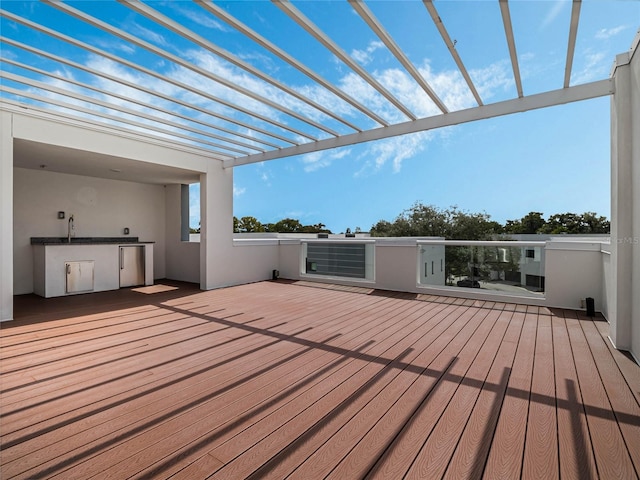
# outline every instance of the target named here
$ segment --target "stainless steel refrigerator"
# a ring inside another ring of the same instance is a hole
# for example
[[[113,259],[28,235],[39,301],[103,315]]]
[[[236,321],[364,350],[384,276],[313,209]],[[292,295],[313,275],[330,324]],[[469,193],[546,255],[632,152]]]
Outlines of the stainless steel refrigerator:
[[[145,246],[120,246],[120,287],[126,287],[144,285],[145,283]]]

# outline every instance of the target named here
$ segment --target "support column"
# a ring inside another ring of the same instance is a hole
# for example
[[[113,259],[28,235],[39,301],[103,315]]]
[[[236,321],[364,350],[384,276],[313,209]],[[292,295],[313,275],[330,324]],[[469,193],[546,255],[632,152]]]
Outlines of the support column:
[[[638,36],[629,52],[617,56],[613,74],[615,89],[611,104],[611,262],[612,286],[609,305],[610,337],[616,348],[631,351],[637,359],[640,358],[640,59],[640,55],[634,55],[638,45]]]
[[[233,168],[223,168],[222,163],[212,160],[208,167],[206,174],[201,175],[200,180],[201,210],[200,265],[200,289],[207,290],[230,285],[233,271],[235,267],[233,261]]]
[[[13,320],[13,141],[12,114],[5,112],[0,112],[0,221],[0,321]]]

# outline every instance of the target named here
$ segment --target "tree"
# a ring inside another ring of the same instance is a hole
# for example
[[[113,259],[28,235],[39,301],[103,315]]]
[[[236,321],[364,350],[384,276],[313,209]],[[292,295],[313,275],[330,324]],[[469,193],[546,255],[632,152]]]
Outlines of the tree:
[[[461,210],[454,206],[446,210],[442,210],[434,206],[417,203],[410,208],[402,212],[392,224],[384,219],[373,225],[370,231],[372,236],[437,236],[449,239],[482,240],[491,239],[494,235],[502,232],[503,228],[498,222],[492,221],[487,213],[469,213]]]
[[[249,216],[245,216],[240,219],[238,227],[239,228],[238,232],[247,233],[264,232],[265,230],[262,224],[255,217]]]
[[[448,228],[445,235],[446,239],[475,240],[491,240],[498,234],[503,232],[503,227],[497,222],[490,220],[490,215],[486,213],[470,213],[460,210],[455,206],[445,211],[448,218],[447,222]]]
[[[544,229],[546,222],[541,212],[530,212],[520,220],[507,220],[504,229],[505,233],[520,234],[534,234],[539,233]]]
[[[270,231],[281,233],[297,233],[301,232],[303,226],[298,220],[289,218],[285,218],[275,223]]]
[[[593,212],[586,212],[583,214],[577,214],[569,213],[557,214],[550,216],[545,226],[542,230],[542,233],[553,234],[587,234],[610,233],[610,222],[603,216],[598,216]]]

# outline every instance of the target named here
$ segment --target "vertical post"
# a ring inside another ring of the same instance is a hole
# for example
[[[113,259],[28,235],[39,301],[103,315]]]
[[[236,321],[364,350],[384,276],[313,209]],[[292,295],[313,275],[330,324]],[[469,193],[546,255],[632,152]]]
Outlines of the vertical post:
[[[223,168],[222,162],[211,161],[206,174],[202,174],[200,178],[201,211],[200,276],[201,289],[206,290],[229,285],[233,283],[232,279],[235,268],[233,250],[233,172],[232,168]]]
[[[639,34],[631,51],[617,56],[612,76],[614,81],[615,91],[611,101],[611,262],[612,286],[609,298],[610,337],[616,348],[630,351],[640,359],[640,211],[636,208],[640,201],[640,92],[638,88],[640,80],[640,57],[634,54],[637,49]]]
[[[12,115],[8,112],[0,112],[0,223],[0,321],[13,320],[13,140]]]

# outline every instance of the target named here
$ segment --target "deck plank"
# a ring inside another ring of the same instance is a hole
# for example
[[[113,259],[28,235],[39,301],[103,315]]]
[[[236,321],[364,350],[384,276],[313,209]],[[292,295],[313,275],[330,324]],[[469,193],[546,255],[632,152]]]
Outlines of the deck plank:
[[[565,319],[559,316],[552,316],[552,326],[557,405],[559,468],[561,478],[585,480],[598,478],[593,452],[583,404],[582,394],[580,390]]]
[[[537,332],[537,316],[515,312],[514,317],[522,316],[524,323],[506,393],[502,408],[483,475],[484,479],[505,479],[520,478],[521,474],[526,432],[534,358],[535,344]]]
[[[558,459],[558,445],[556,441],[548,441],[557,438],[557,424],[555,398],[554,349],[551,325],[551,318],[547,316],[542,316],[538,318],[538,323],[529,408],[522,475],[522,479],[537,478],[553,479],[559,478]]]

